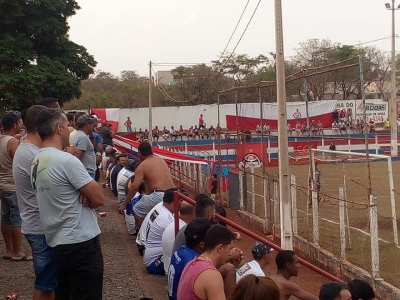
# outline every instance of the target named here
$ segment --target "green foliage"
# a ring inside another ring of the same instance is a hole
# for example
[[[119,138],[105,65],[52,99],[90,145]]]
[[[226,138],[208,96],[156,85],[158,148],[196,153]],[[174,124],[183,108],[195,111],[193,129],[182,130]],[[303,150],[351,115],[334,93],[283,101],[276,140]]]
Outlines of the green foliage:
[[[0,98],[3,108],[17,108],[22,109],[39,101],[44,97],[56,97],[61,104],[81,95],[80,86],[81,80],[88,78],[96,64],[94,59],[83,46],[78,45],[69,40],[68,33],[69,29],[67,19],[75,14],[79,7],[75,0],[39,0],[35,1],[17,0],[2,0],[0,4]]]
[[[286,61],[285,67],[286,77],[291,78],[286,85],[287,101],[295,101],[304,100],[305,94],[310,102],[322,99],[340,99],[361,98],[361,92],[358,61],[358,55],[363,54],[365,88],[373,85],[383,99],[390,87],[390,63],[388,55],[375,47],[358,47],[347,45],[343,45],[326,40],[313,39],[300,43],[295,56]],[[218,92],[241,86],[254,86],[250,88],[238,90],[238,103],[259,102],[260,96],[263,102],[276,102],[276,88],[272,82],[276,81],[275,60],[275,54],[271,52],[267,55],[260,55],[251,57],[246,54],[225,54],[217,61],[213,61],[212,67],[202,64],[191,66],[179,66],[171,71],[175,81],[175,85],[159,86],[154,86],[152,95],[153,106],[173,106],[207,104],[217,103]],[[118,79],[111,74],[100,70],[95,77],[82,83],[82,97],[69,102],[65,105],[66,108],[113,107],[129,108],[148,107],[148,78],[139,76],[135,71],[122,71]],[[234,92],[220,94],[220,103],[235,103]],[[260,88],[260,95],[256,86],[260,83],[268,86]],[[400,54],[396,61],[400,66]],[[303,76],[307,78],[304,86]],[[347,66],[353,64],[352,68]]]

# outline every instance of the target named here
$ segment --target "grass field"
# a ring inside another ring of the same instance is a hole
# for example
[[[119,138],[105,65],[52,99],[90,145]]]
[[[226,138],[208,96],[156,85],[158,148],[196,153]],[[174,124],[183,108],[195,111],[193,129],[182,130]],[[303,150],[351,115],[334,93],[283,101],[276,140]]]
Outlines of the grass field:
[[[368,271],[371,271],[371,246],[369,232],[369,184],[367,162],[362,162],[340,163],[318,163],[318,168],[321,172],[322,177],[320,194],[321,200],[319,207],[319,242],[321,246],[340,258],[339,205],[339,187],[344,187],[346,210],[346,260]],[[397,265],[392,262],[400,262],[400,249],[394,245],[393,230],[393,225],[387,161],[372,161],[370,165],[371,183],[371,193],[377,197],[379,246],[380,250],[380,275],[386,281],[400,288],[400,279],[397,275]],[[308,240],[313,241],[312,212],[308,205],[309,198],[308,193],[308,177],[309,169],[308,165],[295,165],[291,164],[291,174],[296,176],[296,190],[298,221],[298,234]],[[254,206],[256,215],[264,219],[264,193],[263,188],[262,169],[256,169],[254,180],[255,201]],[[396,223],[400,230],[400,162],[393,162],[393,171],[396,211],[397,218]],[[251,175],[247,173],[246,177],[247,195],[247,210],[251,212],[253,207],[252,198],[252,180]],[[278,168],[265,168],[265,172],[269,178],[278,178]],[[269,188],[269,198],[273,200],[273,183],[270,179]],[[274,220],[274,201],[270,201],[271,219]],[[278,223],[278,216],[275,217],[276,223]]]

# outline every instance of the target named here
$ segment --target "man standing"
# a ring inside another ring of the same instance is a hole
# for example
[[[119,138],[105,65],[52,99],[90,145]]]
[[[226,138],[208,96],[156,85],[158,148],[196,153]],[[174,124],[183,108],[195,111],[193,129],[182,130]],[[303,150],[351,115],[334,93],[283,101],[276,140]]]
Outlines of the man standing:
[[[4,131],[2,135],[0,135],[0,189],[1,211],[1,230],[4,240],[6,248],[6,252],[3,256],[3,259],[19,260],[32,260],[32,256],[28,258],[22,251],[21,246],[21,241],[22,237],[21,232],[21,219],[17,201],[16,190],[12,171],[13,161],[19,142],[14,136],[14,135],[19,133],[22,128],[23,124],[20,113],[14,111],[10,111],[5,114],[2,119],[2,124]]]
[[[252,250],[253,260],[245,264],[240,268],[236,270],[236,283],[242,278],[247,275],[252,274],[256,276],[266,276],[263,270],[269,262],[269,257],[268,259],[269,254],[273,249],[258,241],[254,243]]]
[[[199,126],[198,128],[200,129],[205,127],[204,119],[203,118],[203,114],[200,114],[200,116],[198,122]]]
[[[213,174],[212,177],[213,178],[209,192],[210,192],[211,198],[211,199],[215,201],[217,192],[218,185],[217,174]]]
[[[42,147],[32,162],[31,171],[31,179],[32,187],[36,190],[41,222],[47,243],[53,250],[57,266],[57,286],[55,291],[56,299],[66,300],[73,299],[86,299],[93,300],[102,299],[103,271],[103,259],[99,239],[100,229],[97,223],[97,218],[93,209],[105,204],[105,199],[101,187],[92,179],[79,159],[61,150],[68,146],[69,142],[68,122],[64,113],[58,109],[45,109],[38,114],[36,122],[37,130],[42,142]],[[81,193],[85,197],[80,197]]]
[[[292,276],[298,276],[299,267],[297,255],[293,251],[289,250],[283,250],[277,254],[275,260],[277,268],[277,274],[270,276],[270,277],[277,285],[280,291],[280,300],[288,300],[292,296],[294,296],[301,300],[318,300],[317,297],[301,289],[298,285],[294,283],[289,281]]]
[[[142,142],[138,148],[139,155],[141,163],[136,170],[135,174],[135,178],[123,203],[119,207],[119,213],[124,215],[124,210],[126,206],[135,195],[142,181],[144,181],[149,194],[143,196],[139,202],[134,207],[135,224],[140,227],[147,213],[158,203],[162,201],[164,193],[167,189],[174,188],[174,184],[166,162],[161,158],[154,156],[153,154],[151,145],[147,142]]]
[[[198,299],[205,299],[225,300],[224,283],[222,275],[217,269],[224,264],[227,260],[230,252],[233,247],[233,240],[235,239],[235,235],[228,229],[220,225],[213,225],[207,232],[204,239],[204,252],[196,258],[189,262],[184,269],[178,286],[177,299],[193,300]]]
[[[113,146],[113,143],[112,138],[114,137],[114,133],[109,129],[109,125],[105,119],[102,123],[102,126],[100,130],[101,137],[103,141],[103,146],[104,150],[109,144],[109,146]]]
[[[76,146],[77,150],[75,154],[76,157],[81,160],[82,163],[85,167],[90,176],[95,180],[96,164],[96,158],[94,150],[94,146],[90,139],[88,135],[92,133],[94,120],[85,114],[76,119],[76,124],[78,131],[71,140],[71,144]]]
[[[33,105],[27,112],[25,120],[25,127],[27,134],[23,142],[21,142],[15,153],[13,167],[13,176],[15,181],[18,204],[22,221],[21,231],[25,236],[32,250],[35,275],[35,283],[34,287],[33,300],[50,300],[54,299],[54,292],[57,284],[56,275],[57,274],[56,265],[52,249],[47,245],[40,220],[39,209],[35,193],[31,184],[31,165],[33,160],[38,153],[42,143],[41,139],[37,132],[36,123],[37,115],[47,107],[39,105]]]
[[[124,124],[125,128],[126,126],[127,132],[132,132],[132,126],[131,128],[132,124],[132,123],[129,116],[128,118],[127,116],[127,119]]]

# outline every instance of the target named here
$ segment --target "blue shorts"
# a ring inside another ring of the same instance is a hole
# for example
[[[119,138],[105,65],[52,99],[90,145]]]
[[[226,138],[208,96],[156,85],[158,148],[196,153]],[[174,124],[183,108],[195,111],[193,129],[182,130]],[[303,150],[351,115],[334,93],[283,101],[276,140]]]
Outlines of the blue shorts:
[[[148,273],[156,275],[165,275],[164,264],[160,257],[155,260],[148,266],[146,268],[148,272]]]
[[[88,172],[90,177],[94,180],[95,180],[95,173],[92,173]]]
[[[56,262],[54,257],[52,248],[46,244],[46,240],[44,235],[25,235],[26,238],[30,245],[32,250],[34,267],[35,273],[35,290],[46,292],[50,292],[54,291],[57,285],[57,273]]]
[[[148,195],[143,195],[139,201],[133,206],[133,213],[137,216],[142,217],[140,218],[145,218],[146,216],[153,207],[157,204],[163,201],[164,192],[160,191],[156,191]]]
[[[22,222],[19,211],[17,199],[16,192],[8,192],[0,190],[1,208],[1,222],[4,223],[8,224],[11,226],[21,226]]]

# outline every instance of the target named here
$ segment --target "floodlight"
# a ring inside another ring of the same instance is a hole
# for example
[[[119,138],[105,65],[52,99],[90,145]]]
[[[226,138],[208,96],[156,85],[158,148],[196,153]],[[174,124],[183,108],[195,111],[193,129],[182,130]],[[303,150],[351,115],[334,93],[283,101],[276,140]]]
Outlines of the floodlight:
[[[391,5],[389,3],[385,3],[386,10],[387,9],[391,9]]]

